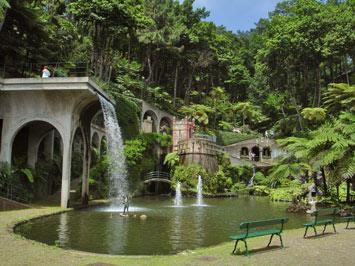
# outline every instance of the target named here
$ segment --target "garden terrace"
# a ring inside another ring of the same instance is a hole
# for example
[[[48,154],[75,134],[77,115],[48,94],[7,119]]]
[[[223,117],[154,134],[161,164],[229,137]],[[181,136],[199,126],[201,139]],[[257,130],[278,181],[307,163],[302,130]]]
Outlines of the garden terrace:
[[[69,202],[71,171],[72,148],[75,135],[81,136],[83,145],[82,196],[83,200],[88,197],[88,179],[90,159],[91,131],[91,123],[96,114],[101,111],[99,96],[111,101],[107,95],[88,77],[73,77],[63,78],[49,78],[45,79],[31,78],[6,79],[0,80],[0,127],[1,136],[0,143],[0,161],[11,165],[20,157],[28,166],[35,167],[39,154],[43,154],[47,159],[51,159],[56,152],[62,159],[61,196],[61,207],[67,207]]]

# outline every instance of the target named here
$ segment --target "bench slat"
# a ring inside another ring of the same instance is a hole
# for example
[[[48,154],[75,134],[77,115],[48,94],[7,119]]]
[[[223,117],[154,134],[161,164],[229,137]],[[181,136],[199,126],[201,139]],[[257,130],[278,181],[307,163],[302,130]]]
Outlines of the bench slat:
[[[339,209],[335,208],[326,208],[324,209],[320,209],[316,210],[313,214],[312,212],[312,216],[330,216],[334,215],[337,211]]]
[[[280,233],[280,229],[269,229],[267,230],[263,230],[252,232],[247,235],[245,234],[247,233],[242,233],[237,235],[231,236],[230,235],[230,239],[235,240],[239,240],[247,238],[251,238],[261,236],[269,235],[274,234],[278,234]]]
[[[252,221],[242,222],[240,225],[240,229],[252,228],[264,226],[271,225],[286,223],[288,220],[288,218],[275,218],[277,219],[272,219],[256,221]]]

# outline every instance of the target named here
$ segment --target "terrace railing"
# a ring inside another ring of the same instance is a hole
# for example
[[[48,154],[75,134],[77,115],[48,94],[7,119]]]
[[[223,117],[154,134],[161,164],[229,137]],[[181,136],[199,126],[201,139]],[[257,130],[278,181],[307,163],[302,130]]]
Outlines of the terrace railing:
[[[88,63],[86,62],[39,62],[37,63],[32,63],[10,64],[2,64],[0,71],[0,77],[4,79],[7,78],[38,78],[42,76],[42,70],[45,65],[50,72],[52,77],[76,77],[93,76]]]

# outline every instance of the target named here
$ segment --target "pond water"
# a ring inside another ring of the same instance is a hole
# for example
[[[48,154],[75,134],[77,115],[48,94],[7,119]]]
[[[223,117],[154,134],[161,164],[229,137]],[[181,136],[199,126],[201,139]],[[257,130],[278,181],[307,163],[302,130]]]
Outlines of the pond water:
[[[30,239],[35,240],[51,245],[56,245],[65,248],[97,253],[131,255],[175,254],[182,251],[219,244],[228,241],[228,237],[238,231],[240,222],[247,220],[267,219],[286,216],[290,219],[285,228],[299,228],[307,218],[305,214],[294,214],[286,213],[287,203],[280,203],[270,202],[268,198],[243,196],[238,198],[210,199],[204,199],[205,207],[193,206],[195,199],[183,199],[184,207],[176,208],[172,207],[174,201],[169,198],[137,198],[133,200],[130,209],[130,215],[137,214],[137,218],[131,217],[127,218],[121,217],[119,212],[113,212],[107,207],[102,207],[70,212],[34,220],[17,227],[16,232]],[[142,220],[138,217],[143,214],[147,215],[147,220]]]

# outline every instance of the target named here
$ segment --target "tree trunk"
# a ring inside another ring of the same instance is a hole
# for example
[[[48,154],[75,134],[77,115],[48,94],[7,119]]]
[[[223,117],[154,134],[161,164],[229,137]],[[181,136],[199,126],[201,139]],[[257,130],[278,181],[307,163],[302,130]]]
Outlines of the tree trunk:
[[[190,93],[192,85],[193,75],[194,75],[194,71],[193,69],[190,73],[188,84],[188,86],[185,93],[185,104],[188,105],[189,103],[190,97]]]
[[[306,66],[305,67],[303,73],[303,91],[304,89],[303,96],[303,104],[304,106],[308,106],[308,84],[309,86],[308,81],[308,70]]]
[[[148,48],[147,55],[147,62],[149,74],[147,80],[146,78],[146,82],[147,86],[149,86],[151,82],[153,75],[153,70],[151,62],[151,50],[152,49]]]
[[[347,179],[346,182],[347,187],[346,190],[346,203],[349,204],[350,202],[350,179]]]
[[[178,80],[179,64],[179,60],[176,65],[175,72],[174,86],[173,99],[173,106],[175,109],[176,105],[177,91],[178,84]]]
[[[302,116],[301,116],[299,108],[297,104],[296,99],[295,97],[292,97],[292,100],[295,106],[296,111],[299,124],[301,132],[302,131],[304,130],[303,127],[302,120]]]
[[[318,194],[318,187],[317,178],[317,174],[315,171],[313,174],[313,179],[315,186],[316,194]]]
[[[328,189],[326,180],[324,168],[323,167],[321,168],[322,178],[323,183],[324,195],[327,196],[328,196]]]

